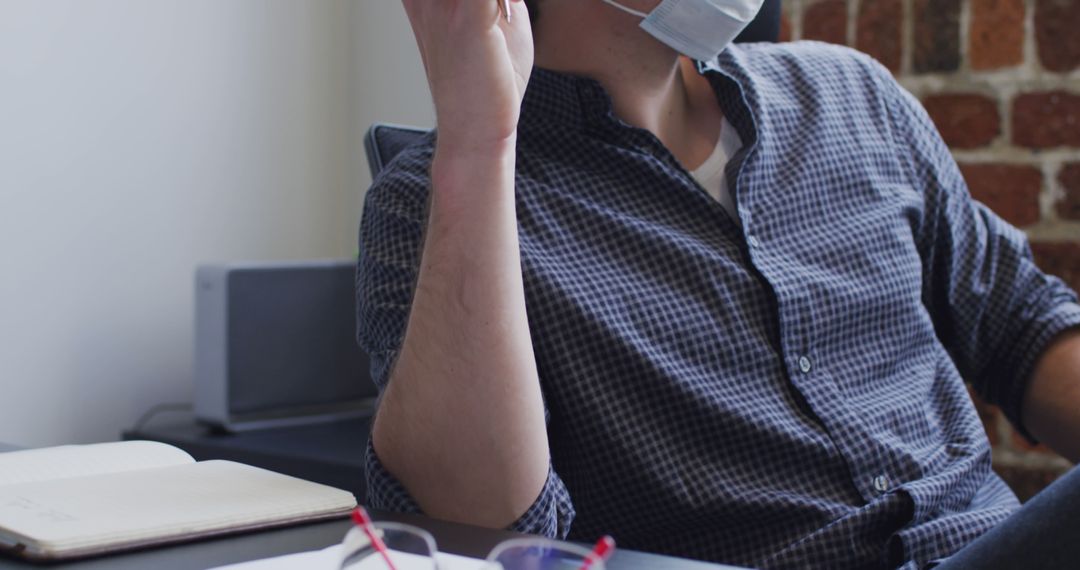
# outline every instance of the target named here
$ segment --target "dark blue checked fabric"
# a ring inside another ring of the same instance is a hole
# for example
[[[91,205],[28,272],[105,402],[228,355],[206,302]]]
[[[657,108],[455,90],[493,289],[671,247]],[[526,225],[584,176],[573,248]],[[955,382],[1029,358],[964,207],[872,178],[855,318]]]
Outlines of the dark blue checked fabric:
[[[1056,334],[1080,323],[1076,294],[1035,267],[1023,234],[971,199],[952,158],[919,104],[871,59],[845,48],[808,43],[732,46],[716,61],[700,67],[715,88],[721,108],[746,145],[726,167],[742,226],[736,225],[652,134],[616,119],[606,92],[593,80],[536,69],[526,94],[519,131],[516,195],[527,310],[549,421],[552,468],[543,492],[513,528],[587,542],[610,532],[621,546],[748,566],[772,567],[919,567],[954,552],[1013,512],[1018,501],[990,468],[990,448],[964,385],[965,380],[1019,425],[1022,394],[1036,358]],[[420,255],[435,135],[401,153],[377,178],[367,195],[361,228],[357,302],[359,342],[372,356],[374,379],[384,387],[402,341]],[[420,511],[402,484],[383,468],[368,444],[369,504],[399,511]]]

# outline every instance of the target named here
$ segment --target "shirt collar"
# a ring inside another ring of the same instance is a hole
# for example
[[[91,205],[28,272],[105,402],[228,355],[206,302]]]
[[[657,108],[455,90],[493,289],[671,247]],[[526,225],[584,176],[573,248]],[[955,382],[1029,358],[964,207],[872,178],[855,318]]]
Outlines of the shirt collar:
[[[523,101],[519,128],[526,130],[538,129],[543,130],[557,129],[596,134],[611,132],[618,120],[614,116],[611,98],[601,84],[592,78],[555,71],[540,67],[534,67]],[[757,140],[755,113],[753,107],[756,97],[750,77],[743,69],[739,46],[730,46],[717,59],[709,62],[698,62],[698,71],[709,79],[716,93],[724,115],[735,128],[747,148],[753,146]]]
[[[538,128],[546,129],[555,128],[578,130],[584,130],[586,126],[609,115],[612,109],[612,101],[600,83],[592,78],[555,71],[539,67],[534,67],[523,100],[519,127],[523,129]]]

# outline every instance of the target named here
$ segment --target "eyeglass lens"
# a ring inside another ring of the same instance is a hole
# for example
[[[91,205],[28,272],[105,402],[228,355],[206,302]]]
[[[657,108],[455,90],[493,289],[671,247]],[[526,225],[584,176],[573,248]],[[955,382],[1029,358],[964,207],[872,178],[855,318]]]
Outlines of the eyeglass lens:
[[[376,533],[385,545],[387,553],[396,570],[436,570],[434,555],[428,542],[421,536],[406,530],[377,528]],[[340,568],[344,570],[390,570],[383,554],[379,552],[366,533],[360,528],[352,528],[346,536],[344,543],[343,556]]]
[[[500,553],[494,560],[501,566],[502,570],[580,570],[584,567],[593,570],[602,570],[604,566],[602,562],[594,557],[587,560],[582,555],[555,548],[545,546],[529,545],[509,548]]]

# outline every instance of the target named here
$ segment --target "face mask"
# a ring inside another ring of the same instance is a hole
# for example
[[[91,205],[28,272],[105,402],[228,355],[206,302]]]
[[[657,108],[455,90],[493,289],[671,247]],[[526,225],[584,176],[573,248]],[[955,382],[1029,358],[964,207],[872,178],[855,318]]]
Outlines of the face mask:
[[[738,34],[752,21],[760,9],[764,0],[664,0],[648,14],[626,7],[612,0],[602,1],[631,14],[644,18],[640,26],[657,39],[683,55],[699,61],[713,61]]]

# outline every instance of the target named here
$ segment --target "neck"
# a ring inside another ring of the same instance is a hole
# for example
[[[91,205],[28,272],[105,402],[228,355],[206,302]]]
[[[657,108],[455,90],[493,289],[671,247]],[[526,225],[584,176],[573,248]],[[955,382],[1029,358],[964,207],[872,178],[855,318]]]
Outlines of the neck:
[[[640,18],[624,13],[597,0],[546,0],[542,17],[535,29],[535,61],[538,66],[555,71],[589,77],[598,81],[611,97],[615,115],[626,123],[650,131],[689,169],[697,168],[711,153],[719,137],[722,115],[711,85],[697,72],[694,62],[678,54],[639,28]]]

